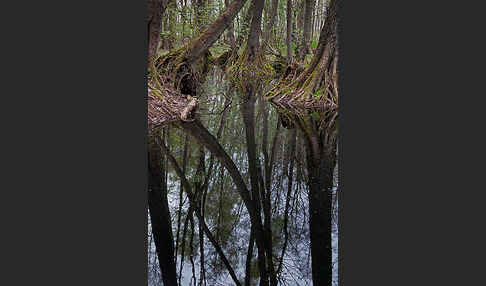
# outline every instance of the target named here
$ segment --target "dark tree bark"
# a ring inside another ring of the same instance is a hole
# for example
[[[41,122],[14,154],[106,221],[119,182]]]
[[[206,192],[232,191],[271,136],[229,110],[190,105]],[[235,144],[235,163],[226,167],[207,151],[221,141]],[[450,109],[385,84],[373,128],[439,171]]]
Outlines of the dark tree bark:
[[[160,34],[162,22],[162,15],[166,8],[167,3],[166,0],[149,0],[148,3],[148,63],[150,64],[156,54],[158,45],[160,40]]]
[[[174,258],[174,245],[170,215],[167,198],[167,188],[164,174],[165,172],[165,165],[157,142],[155,136],[149,136],[149,187],[148,196],[149,210],[151,221],[153,236],[163,280],[165,286],[177,286],[176,269]]]
[[[300,81],[308,77],[314,70],[324,55],[326,49],[330,50],[330,46],[336,38],[336,29],[338,21],[338,6],[341,5],[341,0],[331,0],[330,3],[325,21],[320,33],[318,45],[315,53],[309,65],[305,70],[299,77],[296,81]]]
[[[253,0],[251,9],[252,13],[252,19],[250,28],[250,32],[248,37],[247,46],[249,58],[250,61],[255,57],[258,51],[259,47],[259,42],[261,31],[261,25],[262,15],[264,4],[264,0]]]
[[[258,214],[258,218],[261,226],[261,218],[260,218],[262,195],[260,192],[259,177],[259,162],[257,161],[254,128],[254,109],[256,97],[251,94],[249,91],[243,99],[242,108],[243,119],[245,126],[247,154],[248,154],[248,161],[250,177],[250,182],[252,193],[252,202],[255,207]],[[267,257],[265,251],[267,250],[268,242],[264,233],[263,228],[259,229],[255,226],[255,232],[258,249],[258,259],[260,275],[261,276],[260,285],[268,285],[268,279],[266,267],[268,263],[267,259],[271,258],[271,256]]]
[[[312,273],[313,285],[331,285],[332,281],[332,250],[331,246],[332,220],[332,193],[334,169],[336,162],[336,154],[337,126],[332,118],[321,118],[317,121],[309,114],[305,115],[296,115],[295,118],[296,123],[301,129],[305,143],[309,193],[308,192],[309,210],[310,248],[312,259]]]
[[[312,143],[308,142],[307,160],[309,176],[309,193],[310,235],[312,259],[312,267],[313,285],[331,285],[332,281],[332,259],[331,236],[332,212],[332,201],[333,171],[335,164],[335,149],[331,146],[320,146],[321,150],[316,150],[309,152],[309,148],[313,149]],[[316,151],[320,153],[315,154]]]

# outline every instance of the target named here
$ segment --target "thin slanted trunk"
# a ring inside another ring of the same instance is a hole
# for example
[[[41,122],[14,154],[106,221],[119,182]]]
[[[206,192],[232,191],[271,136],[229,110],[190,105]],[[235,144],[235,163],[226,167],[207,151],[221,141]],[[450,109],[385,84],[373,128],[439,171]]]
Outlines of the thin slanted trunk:
[[[160,150],[156,141],[155,135],[149,137],[149,184],[148,199],[152,230],[155,245],[164,284],[165,286],[177,286],[176,270],[176,266],[174,258],[174,245],[170,215],[167,198],[167,187],[164,174],[165,172],[165,165]]]
[[[263,250],[265,249],[263,228],[260,211],[257,208],[256,204],[251,197],[246,185],[239,171],[231,158],[225,151],[213,135],[209,133],[207,129],[203,126],[198,119],[192,122],[182,122],[181,125],[183,129],[190,133],[197,141],[209,150],[210,150],[226,169],[231,177],[246,207],[250,217],[251,224],[255,226],[255,238],[258,248]],[[265,282],[266,275],[266,271],[263,270],[261,282]],[[259,255],[263,255],[265,258],[265,254],[260,252]],[[259,200],[258,196],[255,200]],[[262,285],[269,285],[268,284],[260,284]],[[264,262],[266,260],[260,259]]]
[[[199,222],[202,226],[204,232],[220,257],[227,269],[234,282],[237,286],[242,286],[238,279],[234,271],[224,253],[224,252],[210,231],[201,214],[200,208],[197,204],[196,198],[189,183],[186,178],[182,173],[182,171],[174,157],[172,155],[164,145],[161,145],[162,150],[167,156],[173,167],[175,171],[182,181],[190,203],[190,210],[193,210],[197,217]]]
[[[232,24],[233,20],[244,5],[247,0],[233,0],[230,5],[226,7],[225,11],[210,25],[207,28],[198,38],[191,43],[189,50],[186,55],[186,58],[190,61],[188,62],[193,62],[197,59],[202,55],[205,54],[211,45],[214,44],[224,31]]]

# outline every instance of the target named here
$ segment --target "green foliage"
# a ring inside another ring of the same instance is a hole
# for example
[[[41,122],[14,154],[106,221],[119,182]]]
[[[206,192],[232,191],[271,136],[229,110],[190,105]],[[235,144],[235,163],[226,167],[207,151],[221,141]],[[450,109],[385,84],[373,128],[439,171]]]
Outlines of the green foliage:
[[[313,40],[315,41],[312,41],[311,45],[312,49],[316,49],[318,45],[318,41],[317,40]]]
[[[322,89],[321,87],[319,88],[313,93],[313,97],[318,98],[322,93]]]

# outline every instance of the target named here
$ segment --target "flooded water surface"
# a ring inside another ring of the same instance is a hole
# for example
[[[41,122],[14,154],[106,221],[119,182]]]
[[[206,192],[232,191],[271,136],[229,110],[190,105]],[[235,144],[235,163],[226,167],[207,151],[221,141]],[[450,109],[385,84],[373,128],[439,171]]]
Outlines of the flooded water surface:
[[[337,195],[338,189],[335,142],[335,135],[329,131],[333,123],[321,119],[330,116],[319,111],[303,110],[286,110],[270,103],[262,97],[272,84],[261,85],[251,98],[244,92],[234,87],[216,66],[209,72],[205,82],[198,92],[199,105],[197,110],[200,133],[188,122],[186,127],[176,124],[164,128],[161,132],[162,141],[171,157],[164,156],[167,195],[175,250],[177,278],[181,286],[198,285],[235,285],[235,276],[242,285],[259,285],[260,273],[259,257],[271,258],[271,263],[266,264],[270,281],[274,276],[279,285],[312,285],[313,259],[310,246],[327,255],[318,258],[324,272],[332,268],[332,285],[337,285],[338,270],[337,265]],[[148,237],[148,286],[163,285],[149,216]],[[253,228],[252,216],[260,218],[265,251],[259,252],[258,230]],[[190,188],[193,197],[188,196],[181,172]],[[204,132],[210,134],[213,139],[204,139]],[[196,207],[189,206],[191,199]],[[224,253],[226,262],[221,258]]]

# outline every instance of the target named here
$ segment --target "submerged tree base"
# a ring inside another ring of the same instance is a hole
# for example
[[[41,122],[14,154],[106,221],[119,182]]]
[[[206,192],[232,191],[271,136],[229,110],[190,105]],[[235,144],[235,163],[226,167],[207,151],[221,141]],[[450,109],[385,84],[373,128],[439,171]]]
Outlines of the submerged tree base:
[[[305,69],[297,63],[293,62],[287,68],[282,78],[275,87],[266,94],[265,98],[271,102],[282,107],[289,108],[314,108],[337,109],[338,105],[337,90],[337,75],[327,71],[323,63],[317,66],[312,72],[307,71],[310,75],[306,77]]]

